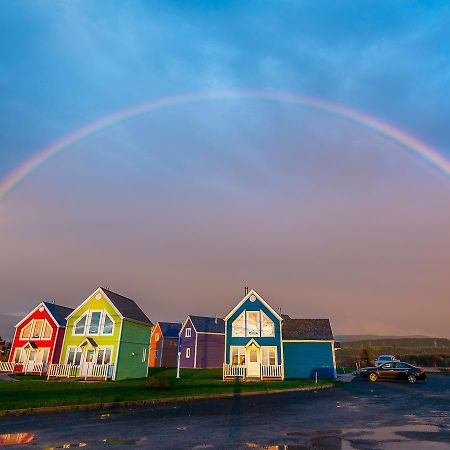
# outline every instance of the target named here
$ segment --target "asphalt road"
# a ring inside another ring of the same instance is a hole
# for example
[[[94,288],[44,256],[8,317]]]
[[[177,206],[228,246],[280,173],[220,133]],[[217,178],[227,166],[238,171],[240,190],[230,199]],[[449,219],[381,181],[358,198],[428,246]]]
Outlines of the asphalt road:
[[[248,448],[333,450],[338,449],[450,449],[450,375],[430,375],[427,382],[413,385],[396,382],[373,383],[358,380],[331,390],[306,393],[293,393],[215,400],[207,400],[149,408],[103,412],[65,413],[22,417],[0,418],[0,433],[30,433],[35,436],[29,444],[14,446],[10,448],[75,448],[86,445],[86,448],[113,448],[213,449]]]

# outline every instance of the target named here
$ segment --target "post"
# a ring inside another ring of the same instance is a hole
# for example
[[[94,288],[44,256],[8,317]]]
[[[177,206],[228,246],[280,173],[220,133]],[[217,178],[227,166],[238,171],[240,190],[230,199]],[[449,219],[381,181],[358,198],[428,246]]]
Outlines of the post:
[[[315,375],[315,384],[319,383],[318,382],[318,373],[316,370]]]
[[[177,368],[177,373],[176,378],[179,379],[180,377],[180,361],[181,353],[182,352],[178,351]]]

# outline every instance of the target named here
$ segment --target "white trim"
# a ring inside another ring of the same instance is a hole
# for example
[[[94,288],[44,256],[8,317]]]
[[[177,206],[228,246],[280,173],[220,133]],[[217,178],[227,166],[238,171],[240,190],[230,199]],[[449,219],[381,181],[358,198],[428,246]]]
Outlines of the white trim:
[[[121,340],[123,324],[123,320],[121,320],[120,325],[119,337],[117,343],[117,350],[116,348],[117,355],[116,353],[115,367],[113,373],[112,379],[115,380],[116,378],[117,371],[118,367],[118,359],[120,351],[121,344]],[[147,370],[147,375],[148,373],[148,368]]]
[[[186,347],[185,353],[185,357],[186,359],[190,359],[191,357],[191,353],[190,349],[191,351],[190,347]]]
[[[256,347],[260,348],[263,346],[257,342],[253,337],[252,339],[251,339],[247,342],[248,343],[243,346],[246,347],[246,348],[251,345],[255,345]]]
[[[190,327],[186,328],[185,329],[185,333],[184,337],[187,338],[193,337],[192,336],[192,328]]]
[[[246,365],[247,361],[247,347],[244,345],[230,345],[229,348],[229,364],[232,365],[233,365],[232,356],[232,349],[234,348],[238,348],[244,349],[244,358],[245,362],[244,365]],[[239,360],[239,352],[238,354],[238,358]],[[239,361],[238,361],[238,365],[240,365]]]
[[[280,320],[279,324],[280,332],[280,339],[281,362],[280,362],[282,369],[282,380],[286,379],[285,378],[285,374],[284,357],[284,351],[282,335],[282,323]]]
[[[194,368],[197,368],[197,357],[198,341],[198,333],[196,333],[195,340],[194,357]]]
[[[252,289],[233,309],[223,320],[226,321],[234,314],[251,295],[255,295],[260,302],[268,309],[273,313],[275,317],[279,319],[281,321],[283,320],[281,316],[259,295],[256,291]]]
[[[260,351],[260,357],[261,363],[262,365],[281,365],[279,361],[278,349],[276,345],[272,345],[268,346],[261,346]],[[263,361],[263,349],[275,349],[275,364],[270,364],[270,361],[266,364]]]
[[[197,334],[197,331],[194,325],[190,316],[191,315],[188,315],[183,323],[179,333],[180,337],[184,329],[188,320],[192,323],[191,324]]]
[[[32,315],[42,306],[45,308],[48,314],[54,322],[54,324],[58,327],[60,327],[59,323],[57,322],[55,318],[51,313],[45,304],[45,302],[41,302],[27,315],[16,325],[15,324],[15,328],[19,327],[26,319]]]
[[[103,294],[103,295],[108,301],[111,306],[116,312],[119,317],[123,320],[125,318],[115,306],[106,294],[101,287],[99,287],[90,295],[75,309],[66,317],[66,322],[67,324],[68,320],[90,300],[91,300],[93,296],[95,301],[95,295],[100,292]]]

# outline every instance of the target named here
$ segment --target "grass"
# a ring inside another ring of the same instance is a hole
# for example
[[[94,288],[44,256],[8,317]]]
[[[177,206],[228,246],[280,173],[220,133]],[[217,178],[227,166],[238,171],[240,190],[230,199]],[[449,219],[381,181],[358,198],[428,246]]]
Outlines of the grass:
[[[217,394],[228,394],[240,392],[268,391],[282,389],[287,389],[316,386],[313,380],[298,380],[251,382],[222,382],[222,369],[181,369],[181,380],[175,380],[175,369],[152,369],[150,373],[151,383],[146,379],[120,381],[114,382],[59,382],[18,376],[19,382],[10,382],[0,381],[0,410],[29,408],[47,406],[75,405],[110,402],[145,400],[156,400],[160,398],[201,396]],[[319,385],[329,384],[331,381],[319,380]]]

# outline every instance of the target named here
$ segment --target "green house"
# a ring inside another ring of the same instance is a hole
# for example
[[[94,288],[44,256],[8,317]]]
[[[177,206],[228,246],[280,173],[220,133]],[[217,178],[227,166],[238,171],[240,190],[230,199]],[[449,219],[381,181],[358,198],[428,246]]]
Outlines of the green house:
[[[143,378],[147,376],[148,366],[148,353],[152,323],[134,300],[123,296],[104,288],[99,288],[68,316],[66,331],[62,348],[60,364],[54,364],[49,369],[48,376],[57,378],[70,377],[89,379],[108,379],[117,380]]]

